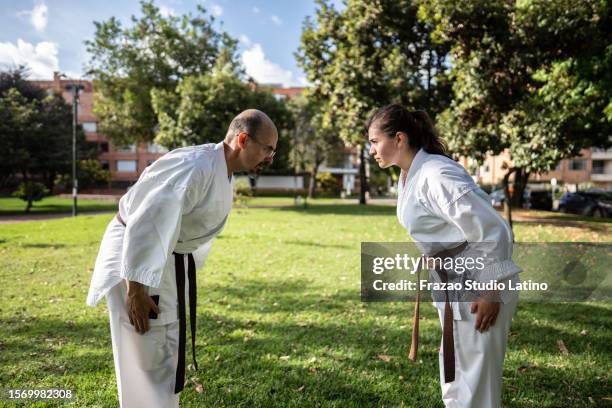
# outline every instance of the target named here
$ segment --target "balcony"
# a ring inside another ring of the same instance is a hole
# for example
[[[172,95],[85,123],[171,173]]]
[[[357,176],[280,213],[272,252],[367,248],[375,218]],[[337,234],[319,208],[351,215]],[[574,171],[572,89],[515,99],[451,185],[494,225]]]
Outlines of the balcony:
[[[594,160],[612,160],[612,148],[606,149],[596,148],[592,148],[591,153],[591,159]]]
[[[605,173],[601,174],[591,174],[591,181],[606,182],[612,182],[612,173]]]

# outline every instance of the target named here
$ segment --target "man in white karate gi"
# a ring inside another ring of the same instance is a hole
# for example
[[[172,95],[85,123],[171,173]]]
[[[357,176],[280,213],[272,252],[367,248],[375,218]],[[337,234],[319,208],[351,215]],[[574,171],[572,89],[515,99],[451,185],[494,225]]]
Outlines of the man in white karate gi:
[[[192,356],[195,364],[196,294],[195,269],[202,266],[216,235],[222,230],[232,206],[232,190],[231,179],[234,172],[257,172],[272,162],[278,139],[277,129],[268,116],[261,111],[250,109],[233,118],[223,142],[180,148],[167,153],[149,166],[136,183],[120,200],[118,212],[106,229],[96,262],[87,301],[87,305],[94,306],[106,295],[108,303],[114,360],[120,406],[128,408],[178,407],[180,392],[184,388],[186,332],[186,299],[189,299]]]

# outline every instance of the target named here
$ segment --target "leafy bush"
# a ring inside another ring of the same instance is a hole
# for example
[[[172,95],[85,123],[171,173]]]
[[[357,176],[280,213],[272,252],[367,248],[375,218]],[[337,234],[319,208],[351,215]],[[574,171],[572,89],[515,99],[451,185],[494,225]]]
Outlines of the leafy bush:
[[[337,195],[340,191],[340,187],[338,184],[338,180],[330,173],[325,172],[317,174],[316,178],[318,187],[321,192],[325,194],[332,194]]]
[[[42,183],[30,181],[21,182],[16,190],[11,195],[27,202],[27,205],[25,211],[27,214],[30,210],[33,202],[42,200],[49,192],[49,191]]]
[[[249,184],[246,180],[239,180],[234,183],[234,203],[240,206],[247,206],[248,202],[253,195],[251,188]]]

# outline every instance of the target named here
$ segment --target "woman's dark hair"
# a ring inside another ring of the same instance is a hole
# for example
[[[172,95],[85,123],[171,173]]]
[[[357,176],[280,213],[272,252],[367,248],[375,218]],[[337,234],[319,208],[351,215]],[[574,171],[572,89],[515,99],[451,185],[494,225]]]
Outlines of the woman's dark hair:
[[[406,108],[398,104],[390,104],[376,110],[369,119],[366,128],[366,133],[373,124],[390,138],[394,138],[397,132],[405,132],[408,136],[409,146],[416,149],[423,148],[427,153],[443,155],[450,158],[445,142],[439,136],[428,114],[423,110],[408,111]]]

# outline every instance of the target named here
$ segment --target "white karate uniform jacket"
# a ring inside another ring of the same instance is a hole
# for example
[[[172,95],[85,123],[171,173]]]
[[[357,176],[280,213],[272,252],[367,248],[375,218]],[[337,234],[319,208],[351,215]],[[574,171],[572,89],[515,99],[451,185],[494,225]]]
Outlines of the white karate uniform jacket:
[[[174,261],[171,255],[173,251],[180,253],[193,253],[198,268],[202,266],[215,236],[221,231],[230,212],[232,203],[232,187],[227,172],[223,143],[217,143],[181,148],[171,151],[154,162],[144,171],[138,181],[119,201],[119,212],[127,226],[122,234],[110,242],[104,237],[95,266],[87,300],[88,305],[95,306],[113,286],[125,279],[139,282],[151,288],[159,288],[165,275],[164,270]],[[107,249],[114,253],[112,257],[105,253]],[[120,257],[113,252],[120,249]],[[114,218],[109,227],[115,223]]]
[[[94,306],[107,295],[119,402],[121,407],[169,408],[178,406],[179,394],[174,393],[175,379],[178,357],[179,327],[175,259],[172,253],[193,254],[197,269],[203,265],[216,235],[221,232],[232,206],[232,187],[227,172],[223,143],[181,148],[171,151],[150,165],[143,173],[137,183],[120,199],[119,212],[126,225],[122,224],[114,217],[108,225],[99,250],[87,299],[87,305]],[[125,279],[142,283],[150,296],[159,295],[159,313],[157,319],[149,319],[150,330],[143,335],[137,333],[129,321],[127,309],[127,293]],[[185,298],[188,298],[188,285],[185,284]]]
[[[446,157],[427,153],[421,148],[416,155],[407,173],[402,172],[399,183],[397,213],[398,219],[425,255],[434,255],[442,250],[454,248],[466,240],[469,246],[456,256],[463,257],[479,256],[486,249],[485,267],[464,272],[472,279],[481,282],[518,280],[518,273],[522,270],[512,260],[512,233],[507,223],[494,209],[487,194],[479,188],[461,165]],[[500,293],[502,304],[495,325],[483,334],[474,328],[476,315],[471,313],[471,302],[451,302],[455,322],[453,326],[454,335],[456,376],[453,382],[445,384],[442,347],[439,354],[440,376],[443,402],[448,407],[500,407],[501,399],[503,363],[509,328],[518,300],[518,292],[506,289]],[[444,318],[444,302],[435,302],[442,325]],[[434,271],[430,271],[434,281],[441,280]]]
[[[485,265],[484,269],[475,269],[465,272],[465,276],[478,282],[505,281],[508,288],[508,280],[518,281],[518,273],[522,270],[512,260],[512,232],[508,224],[491,205],[488,195],[478,187],[463,167],[458,163],[444,156],[427,153],[421,148],[414,158],[407,174],[403,170],[399,180],[397,214],[399,221],[425,255],[433,255],[443,250],[454,248],[466,240],[470,245],[458,256],[477,258],[486,249]],[[500,293],[502,301],[506,303],[518,297],[518,292],[506,289]],[[456,301],[452,305],[455,320],[461,320],[461,312]],[[444,302],[435,302],[437,308],[444,309]],[[432,271],[435,280],[439,280],[436,273]]]

